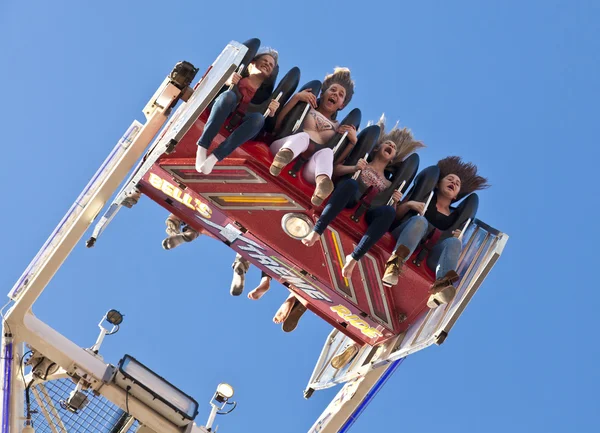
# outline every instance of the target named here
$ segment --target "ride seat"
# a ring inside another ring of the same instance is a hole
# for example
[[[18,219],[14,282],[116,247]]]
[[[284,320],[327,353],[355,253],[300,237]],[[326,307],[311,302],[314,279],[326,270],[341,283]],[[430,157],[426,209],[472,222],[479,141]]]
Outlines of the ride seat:
[[[293,107],[283,121],[281,127],[274,139],[279,139],[302,132],[304,122],[310,108],[308,103],[304,102],[300,102]],[[334,164],[339,163],[339,160],[349,144],[348,139],[338,132],[323,146],[335,149],[334,158]],[[355,108],[349,112],[344,119],[340,122],[340,126],[345,125],[352,125],[358,130],[361,120],[362,115],[359,109]],[[293,177],[297,177],[297,173],[301,168],[312,156],[312,152],[307,151],[297,157],[293,165],[287,172]],[[309,89],[317,98],[323,84],[318,80],[314,80],[307,83],[300,88],[299,92]]]
[[[418,267],[426,260],[432,248],[439,242],[451,236],[454,230],[462,228],[469,219],[474,220],[478,208],[479,198],[475,192],[462,199],[458,205],[451,207],[454,220],[450,228],[446,230],[442,231],[429,224],[428,230],[426,235],[415,251],[412,257],[412,263]],[[413,187],[407,193],[402,202],[414,200],[412,201],[426,202],[429,195],[436,187],[439,181],[440,173],[438,166],[434,165],[426,168],[419,173],[415,179]],[[392,231],[405,221],[417,214],[411,210],[409,213],[395,223],[390,230]],[[430,274],[434,276],[434,270],[430,269],[426,267]]]

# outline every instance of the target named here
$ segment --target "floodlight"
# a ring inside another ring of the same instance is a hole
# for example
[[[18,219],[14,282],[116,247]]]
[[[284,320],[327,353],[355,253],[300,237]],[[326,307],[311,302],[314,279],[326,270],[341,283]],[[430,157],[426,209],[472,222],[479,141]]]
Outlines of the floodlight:
[[[198,403],[192,398],[168,382],[163,378],[129,355],[125,355],[118,365],[118,369],[113,379],[116,384],[131,395],[175,424],[181,427],[188,425],[196,416],[198,412]]]
[[[288,213],[283,216],[281,222],[282,228],[287,235],[295,239],[299,240],[304,238],[309,235],[314,226],[313,222],[307,215],[300,213]]]
[[[234,390],[232,386],[226,383],[220,383],[217,387],[217,388],[214,399],[218,401],[222,402],[226,401],[233,397],[234,393]]]
[[[119,311],[112,309],[106,313],[106,321],[115,326],[117,326],[121,324],[123,320],[123,316]]]
[[[206,430],[211,433],[212,429],[212,426],[215,420],[216,415],[225,415],[231,413],[236,408],[237,404],[236,402],[228,402],[234,396],[234,390],[232,386],[226,383],[220,383],[217,387],[217,389],[210,403],[212,407],[206,426]],[[232,406],[228,411],[221,411],[227,406]]]

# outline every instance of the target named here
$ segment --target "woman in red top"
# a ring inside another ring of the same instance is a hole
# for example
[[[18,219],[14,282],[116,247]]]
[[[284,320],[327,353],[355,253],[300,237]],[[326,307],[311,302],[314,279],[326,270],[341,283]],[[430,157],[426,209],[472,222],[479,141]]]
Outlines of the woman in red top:
[[[261,50],[248,66],[246,78],[234,72],[225,85],[235,85],[234,89],[225,91],[219,96],[215,100],[202,135],[199,139],[195,167],[197,171],[206,174],[210,174],[216,163],[222,160],[230,154],[238,147],[258,134],[264,125],[264,119],[263,114],[256,112],[246,114],[238,127],[207,157],[207,151],[227,118],[234,110],[245,111],[248,105],[255,97],[260,88],[266,84],[277,64],[279,54],[275,50],[267,48]],[[270,111],[269,116],[273,118],[279,107],[279,102],[272,100],[268,107]],[[264,101],[253,101],[258,104]]]
[[[343,181],[338,184],[323,211],[313,230],[302,242],[307,246],[311,246],[320,239],[326,228],[344,208],[354,207],[360,197],[361,185],[366,188],[372,187],[379,192],[384,192],[392,183],[386,178],[385,171],[388,166],[401,162],[412,153],[418,149],[424,147],[422,143],[414,140],[410,131],[405,128],[401,129],[394,127],[389,133],[385,134],[385,119],[383,115],[379,122],[380,130],[380,136],[373,152],[373,158],[369,164],[363,159],[359,160],[356,166],[337,165],[334,170],[334,177],[347,175],[360,170],[360,174],[357,179],[350,178]],[[346,257],[346,261],[341,273],[345,278],[349,278],[355,265],[388,230],[394,221],[396,214],[396,206],[403,195],[396,190],[392,196],[392,206],[378,206],[367,210],[365,217],[368,224],[368,229],[353,252]]]

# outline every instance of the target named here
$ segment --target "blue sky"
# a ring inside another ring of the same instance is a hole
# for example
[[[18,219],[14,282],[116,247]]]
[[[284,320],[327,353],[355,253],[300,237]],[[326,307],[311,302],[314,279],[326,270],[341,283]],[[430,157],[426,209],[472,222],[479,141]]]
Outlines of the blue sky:
[[[596,166],[599,156],[597,130],[600,63],[600,3],[593,1],[490,1],[362,2],[306,1],[294,8],[290,2],[110,1],[99,2],[7,0],[0,7],[0,79],[4,86],[0,111],[4,160],[0,174],[4,195],[0,219],[5,247],[0,250],[0,285],[7,292],[132,120],[143,120],[141,109],[173,65],[184,58],[204,70],[229,41],[256,37],[279,50],[282,71],[296,65],[302,69],[302,81],[321,78],[336,65],[351,67],[357,88],[351,107],[360,107],[365,119],[377,119],[381,112],[407,126],[429,146],[421,154],[423,167],[453,153],[475,162],[494,186],[482,194],[478,217],[512,236],[503,256],[444,344],[409,357],[358,421],[352,431],[461,432],[597,432],[598,348],[596,344],[598,285],[595,274],[598,237],[593,217],[598,211]],[[35,313],[82,346],[92,346],[97,334],[96,324],[106,309],[117,308],[127,314],[121,332],[105,341],[102,354],[113,364],[126,352],[136,357],[201,401],[200,424],[208,413],[207,401],[220,380],[234,384],[239,405],[234,414],[219,420],[222,432],[305,432],[337,391],[318,392],[307,402],[301,394],[330,327],[309,313],[294,334],[286,335],[270,319],[287,292],[278,285],[260,303],[229,296],[231,250],[207,238],[168,253],[162,250],[164,210],[145,198],[134,210],[122,212],[92,251],[79,244],[35,307]],[[255,269],[249,273],[249,289],[260,278]]]

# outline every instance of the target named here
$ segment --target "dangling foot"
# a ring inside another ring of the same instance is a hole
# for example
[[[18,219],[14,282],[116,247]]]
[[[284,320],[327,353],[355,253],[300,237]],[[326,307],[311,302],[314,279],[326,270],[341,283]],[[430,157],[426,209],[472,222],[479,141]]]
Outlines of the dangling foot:
[[[320,240],[320,235],[314,231],[311,231],[306,237],[301,240],[301,241],[305,246],[309,247],[313,246],[316,242]]]
[[[390,287],[396,285],[403,265],[407,259],[411,251],[404,245],[400,245],[388,260],[385,266],[384,275],[382,281],[386,286]]]
[[[137,188],[127,193],[127,194],[126,198],[122,201],[122,205],[128,208],[132,208],[135,204],[137,204],[139,200],[141,197],[141,193]]]
[[[245,276],[250,266],[250,262],[244,258],[238,255],[232,265],[233,271],[233,276],[230,288],[230,294],[233,296],[237,296],[241,295],[244,289],[245,283]]]
[[[198,146],[196,157],[195,168],[197,172],[201,173],[201,166],[203,165],[207,158],[207,149],[199,145]]]
[[[260,282],[258,286],[248,294],[248,298],[252,300],[259,300],[270,288],[270,282],[271,278],[269,277],[262,277]]]
[[[289,315],[284,321],[282,326],[282,330],[287,333],[292,332],[296,328],[298,323],[300,319],[306,311],[307,309],[297,298]]]
[[[349,256],[346,256],[345,263],[343,267],[341,272],[343,277],[347,279],[350,279],[354,268],[357,262],[351,255],[347,255]]]
[[[218,161],[217,157],[213,154],[209,155],[211,156],[208,156],[202,165],[201,164],[200,170],[203,174],[207,175],[211,173],[215,165]]]
[[[173,249],[187,242],[185,238],[185,235],[181,233],[174,235],[168,237],[162,241],[162,245],[163,249],[168,250]]]
[[[287,148],[282,148],[277,152],[271,165],[269,170],[272,176],[278,176],[283,168],[293,160],[294,156],[293,152]]]
[[[430,309],[434,309],[443,304],[447,304],[452,301],[456,294],[456,289],[453,285],[449,285],[444,288],[440,291],[434,294],[430,295],[427,302],[427,305]]]
[[[330,364],[335,369],[340,369],[344,367],[349,364],[351,360],[355,357],[359,350],[359,347],[354,343],[344,349],[344,351],[337,355],[332,358]]]
[[[318,175],[316,181],[316,186],[315,191],[311,199],[311,203],[315,206],[320,206],[324,200],[328,198],[333,191],[334,185],[330,178],[326,175]]]
[[[288,317],[296,300],[295,296],[290,296],[280,307],[277,312],[273,319],[274,323],[279,324],[286,320]]]
[[[181,233],[181,229],[182,221],[174,215],[170,214],[165,221],[166,226],[166,230],[165,230],[168,236],[173,236]]]
[[[431,295],[440,292],[447,287],[452,285],[460,278],[458,274],[453,270],[446,273],[443,277],[436,280],[433,284],[430,290]]]
[[[165,250],[169,250],[177,247],[184,243],[192,242],[194,240],[201,234],[189,226],[185,226],[181,232],[177,234],[172,235],[163,240],[162,245]]]
[[[447,304],[452,301],[452,300],[456,294],[456,289],[453,285],[454,282],[458,281],[460,277],[455,271],[451,270],[443,277],[436,280],[429,291],[431,294],[428,299],[427,305],[430,309],[434,309],[443,304]]]

